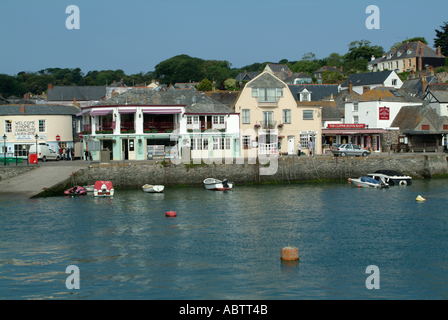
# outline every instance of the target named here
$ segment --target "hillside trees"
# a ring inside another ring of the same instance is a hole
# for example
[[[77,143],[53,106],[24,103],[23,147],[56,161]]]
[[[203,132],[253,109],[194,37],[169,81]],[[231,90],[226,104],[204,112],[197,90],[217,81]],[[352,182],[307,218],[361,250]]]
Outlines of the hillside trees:
[[[448,57],[448,22],[444,22],[444,26],[440,26],[441,30],[435,30],[436,34],[436,38],[434,38],[434,47],[436,47],[436,49],[439,45],[441,48],[441,53],[446,57]]]

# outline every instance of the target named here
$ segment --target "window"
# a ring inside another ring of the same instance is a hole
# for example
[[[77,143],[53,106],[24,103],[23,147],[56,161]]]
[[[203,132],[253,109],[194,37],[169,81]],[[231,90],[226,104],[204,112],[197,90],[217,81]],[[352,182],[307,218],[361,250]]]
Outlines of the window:
[[[250,147],[251,136],[249,135],[244,135],[242,140],[242,144],[244,149],[249,149]]]
[[[411,59],[407,60],[409,61],[409,67],[411,67]]]
[[[252,97],[258,97],[258,88],[252,88]]]
[[[192,116],[187,116],[187,124],[192,124]]]
[[[313,110],[303,110],[303,120],[311,120],[315,119],[313,117]]]
[[[422,125],[422,130],[430,130],[429,125]]]
[[[245,124],[250,124],[250,110],[248,109],[243,109],[242,112],[242,123]]]
[[[252,97],[258,97],[258,101],[261,102],[277,102],[277,101],[279,97],[283,97],[283,89],[281,88],[252,88]]]
[[[196,150],[196,139],[192,138],[190,144],[190,150]]]
[[[226,150],[230,150],[231,148],[231,144],[230,137],[226,137],[225,140],[225,148]]]
[[[45,133],[46,131],[46,120],[39,120],[39,133]]]
[[[219,146],[218,143],[219,141],[217,140],[219,139],[214,137],[213,140],[213,150],[219,150],[218,147]]]
[[[283,120],[282,118],[283,123],[291,123],[291,110],[283,110]]]
[[[301,101],[310,101],[310,94],[307,92],[303,92],[305,93],[301,93]]]
[[[310,135],[308,134],[300,134],[300,141],[302,148],[308,148],[308,143],[310,139]]]
[[[353,111],[358,111],[358,102],[354,102],[353,109]]]
[[[5,133],[11,133],[12,131],[12,121],[10,120],[5,120]]]
[[[208,145],[209,143],[208,139],[203,139],[203,150],[208,150]]]
[[[397,84],[397,79],[393,79],[392,81],[392,85],[396,86]]]
[[[443,130],[448,130],[448,125],[443,125]]]
[[[213,124],[224,124],[224,116],[213,116]]]
[[[353,123],[357,124],[358,122],[359,124],[359,117],[358,116],[354,116],[353,119]]]
[[[32,144],[15,144],[14,147],[14,156],[23,157],[27,157],[28,155],[28,151],[31,145]]]

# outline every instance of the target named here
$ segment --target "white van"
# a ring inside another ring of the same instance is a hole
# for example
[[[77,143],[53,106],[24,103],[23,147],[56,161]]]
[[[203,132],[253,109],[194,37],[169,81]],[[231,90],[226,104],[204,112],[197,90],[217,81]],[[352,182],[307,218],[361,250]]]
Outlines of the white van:
[[[61,159],[60,155],[56,153],[45,144],[38,144],[38,159],[43,160],[41,161],[54,160],[58,161]],[[29,149],[29,154],[35,154],[36,152],[36,145],[31,145]]]

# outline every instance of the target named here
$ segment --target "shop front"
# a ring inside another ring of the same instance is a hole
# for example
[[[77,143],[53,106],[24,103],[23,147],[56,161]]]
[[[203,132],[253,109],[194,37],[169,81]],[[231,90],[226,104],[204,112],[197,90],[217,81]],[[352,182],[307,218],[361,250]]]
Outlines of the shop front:
[[[366,124],[328,124],[327,128],[322,129],[323,153],[330,153],[334,145],[348,143],[357,145],[372,152],[381,152],[381,136],[389,131],[379,128],[366,128]]]

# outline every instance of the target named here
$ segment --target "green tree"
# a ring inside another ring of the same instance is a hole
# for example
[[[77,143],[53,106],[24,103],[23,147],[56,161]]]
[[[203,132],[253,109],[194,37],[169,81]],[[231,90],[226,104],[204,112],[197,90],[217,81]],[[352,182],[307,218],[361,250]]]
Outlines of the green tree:
[[[371,46],[371,42],[367,40],[362,40],[360,41],[354,41],[349,44],[349,51],[344,56],[344,69],[352,72],[356,70],[363,71],[367,71],[367,64],[373,54],[376,58],[382,56],[385,52],[382,46]]]
[[[436,38],[434,38],[434,46],[436,49],[439,45],[441,48],[441,52],[444,56],[448,57],[448,22],[444,22],[444,26],[440,26],[441,30],[435,30],[436,34]]]
[[[212,85],[211,81],[207,79],[203,79],[198,86],[197,90],[200,91],[211,91],[212,89]]]
[[[184,54],[185,55],[179,55],[163,61],[155,66],[154,75],[155,78],[160,80],[161,84],[167,84],[165,85],[174,84],[178,82],[199,81],[201,78],[201,67],[204,60],[197,58],[193,58],[189,56]]]
[[[331,53],[329,56],[323,59],[324,61],[323,60],[324,65],[329,66],[333,66],[337,68],[340,68],[344,63],[344,57],[338,53]]]
[[[233,89],[237,88],[236,87],[236,80],[234,78],[230,78],[224,81],[224,85],[226,90]]]

